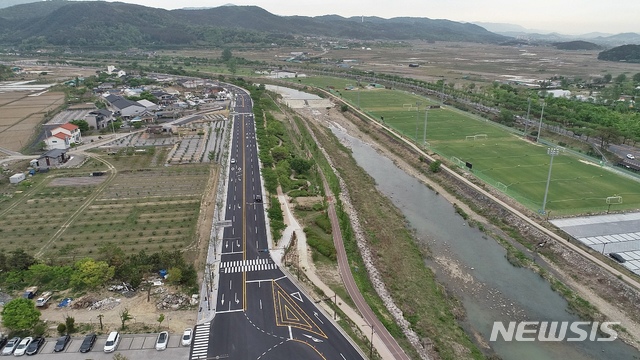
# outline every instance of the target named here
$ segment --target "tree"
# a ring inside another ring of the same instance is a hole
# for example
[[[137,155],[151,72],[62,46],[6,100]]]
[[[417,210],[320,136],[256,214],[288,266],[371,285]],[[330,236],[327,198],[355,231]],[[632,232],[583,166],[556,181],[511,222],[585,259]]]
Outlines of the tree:
[[[124,310],[120,312],[121,328],[121,330],[124,330],[126,326],[126,322],[132,319],[133,319],[133,317],[129,312],[128,308],[125,308]]]
[[[65,322],[66,330],[67,334],[71,334],[75,332],[76,331],[75,326],[75,318],[70,316],[66,316],[65,318]]]
[[[173,267],[169,269],[168,270],[168,281],[173,284],[176,285],[180,284],[182,280],[182,272],[181,268],[177,267]]]
[[[290,161],[291,170],[292,169],[298,174],[303,174],[307,172],[310,169],[313,164],[313,162],[300,158],[295,158]]]
[[[607,83],[611,82],[612,79],[612,75],[610,74],[605,74],[603,78],[604,82]]]
[[[441,169],[441,161],[439,160],[437,160],[433,162],[429,165],[430,170],[434,173],[438,173]]]
[[[640,73],[637,73],[633,75],[633,79],[632,77],[634,83],[639,84],[640,82]]]
[[[87,121],[79,119],[78,119],[68,122],[74,125],[78,126],[82,134],[86,133],[90,129]]]
[[[31,330],[38,322],[41,314],[35,307],[35,303],[31,300],[23,298],[19,298],[11,301],[6,304],[1,312],[2,318],[2,324],[12,331]]]
[[[163,321],[165,320],[165,315],[162,313],[161,313],[158,318],[157,320],[159,324],[158,329],[159,330]]]
[[[71,286],[76,289],[94,289],[112,279],[114,275],[115,271],[114,267],[109,266],[107,262],[103,261],[97,261],[87,258],[78,261],[75,265],[75,271],[72,275],[70,281]]]
[[[229,48],[225,48],[222,53],[221,58],[222,61],[224,62],[228,62],[232,57],[232,53],[230,49]]]

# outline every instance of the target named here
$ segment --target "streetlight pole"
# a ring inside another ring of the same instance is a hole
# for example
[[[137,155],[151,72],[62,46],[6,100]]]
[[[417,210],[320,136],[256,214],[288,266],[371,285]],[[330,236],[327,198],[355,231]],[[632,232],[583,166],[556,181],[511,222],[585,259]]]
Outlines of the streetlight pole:
[[[548,175],[545,192],[544,194],[544,198],[542,206],[542,214],[545,214],[545,209],[546,205],[549,186],[550,182],[552,167],[554,157],[559,154],[559,149],[554,147],[555,148],[548,148],[547,150],[547,154],[550,155],[550,163]]]
[[[539,142],[540,135],[542,123],[544,111],[544,108],[546,103],[543,101],[541,113],[540,119],[539,126],[537,134],[536,143],[540,143]]]

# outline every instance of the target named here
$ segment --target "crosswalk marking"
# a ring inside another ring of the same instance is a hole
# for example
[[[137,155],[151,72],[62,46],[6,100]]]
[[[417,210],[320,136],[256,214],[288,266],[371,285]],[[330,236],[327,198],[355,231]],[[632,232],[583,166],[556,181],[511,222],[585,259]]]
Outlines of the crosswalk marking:
[[[191,354],[190,359],[195,360],[202,359],[206,359],[207,357],[209,337],[211,329],[211,322],[207,322],[202,324],[196,325],[193,340],[193,345],[191,349]]]
[[[270,259],[253,259],[242,261],[233,261],[223,262],[219,265],[222,273],[231,273],[246,272],[257,271],[272,270],[277,268],[277,265]]]

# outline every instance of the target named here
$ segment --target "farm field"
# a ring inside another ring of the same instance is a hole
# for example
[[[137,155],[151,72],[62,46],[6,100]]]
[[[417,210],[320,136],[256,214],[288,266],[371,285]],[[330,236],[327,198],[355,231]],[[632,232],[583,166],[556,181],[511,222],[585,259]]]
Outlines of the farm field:
[[[114,177],[111,171],[100,177],[88,177],[90,171],[108,171],[107,167],[96,160],[89,160],[80,169],[62,169],[43,174],[38,174],[31,179],[33,186],[17,185],[20,192],[11,199],[0,202],[0,216],[1,242],[5,251],[21,248],[46,258],[77,258],[92,255],[98,248],[107,244],[117,245],[127,252],[170,250],[188,248],[196,239],[196,227],[202,197],[210,174],[211,166],[207,164],[196,164],[168,167],[163,166],[164,160],[156,157],[166,157],[167,151],[152,151],[127,155],[123,149],[122,154],[104,158],[114,164],[118,171]],[[8,193],[9,188],[2,188],[3,193]]]
[[[64,103],[64,93],[60,93],[48,92],[38,96],[29,96],[29,92],[8,92],[4,93],[0,93],[0,124],[0,146],[9,150],[18,151],[28,144],[29,139],[34,135],[37,127],[42,121],[46,113],[55,109]]]
[[[532,210],[537,211],[541,209],[544,195],[550,160],[546,147],[525,140],[489,122],[446,108],[428,110],[426,139],[430,149],[449,159],[456,158],[463,162],[473,163],[473,173],[490,185],[496,187]],[[551,215],[568,215],[608,211],[606,199],[615,195],[621,196],[623,203],[611,205],[611,211],[640,209],[640,182],[602,168],[595,163],[561,152],[554,160],[546,210]],[[299,80],[308,84],[325,88],[331,84],[342,96],[356,106],[359,101],[360,108],[379,121],[383,118],[385,123],[405,136],[422,144],[425,118],[424,106],[438,103],[406,92],[384,89],[343,90],[345,86],[352,82],[342,79],[312,77]],[[480,134],[485,135],[472,139],[466,137]],[[416,110],[416,102],[421,102],[419,111]]]

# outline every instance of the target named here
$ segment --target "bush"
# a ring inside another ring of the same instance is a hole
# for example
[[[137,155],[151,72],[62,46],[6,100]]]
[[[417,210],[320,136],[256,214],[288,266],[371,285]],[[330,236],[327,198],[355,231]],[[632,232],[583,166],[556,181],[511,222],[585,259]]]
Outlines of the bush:
[[[432,162],[429,166],[430,171],[434,173],[438,173],[441,169],[441,161],[439,160],[435,160],[437,161]]]
[[[61,335],[65,334],[66,330],[66,325],[63,323],[59,323],[57,327],[57,332]]]

